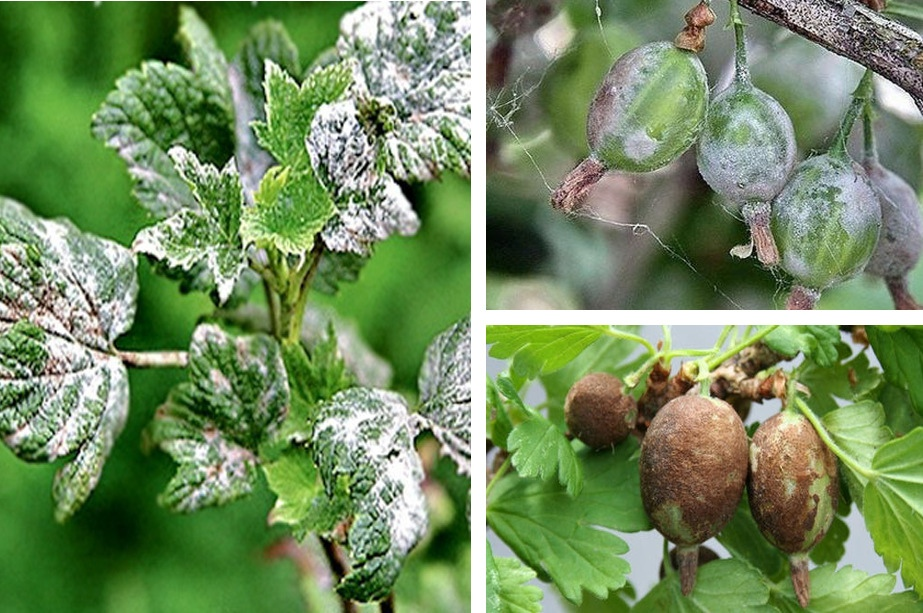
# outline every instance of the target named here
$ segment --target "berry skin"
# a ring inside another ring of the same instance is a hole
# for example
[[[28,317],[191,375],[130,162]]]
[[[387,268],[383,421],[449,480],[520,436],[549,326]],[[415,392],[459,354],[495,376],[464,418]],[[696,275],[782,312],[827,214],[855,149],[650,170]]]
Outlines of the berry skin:
[[[863,170],[849,158],[841,155],[825,154],[810,158],[801,163],[772,205],[772,232],[781,255],[781,266],[801,286],[817,292],[848,279],[862,271],[875,249],[881,224],[881,211],[878,199]]]
[[[640,486],[644,507],[655,528],[677,546],[682,592],[688,596],[694,586],[699,544],[719,533],[733,515],[742,496],[747,474],[748,442],[742,421],[731,406],[718,399],[687,395],[671,400],[658,411],[647,430],[641,447],[640,464]]]
[[[674,160],[695,142],[704,122],[708,101],[708,86],[704,68],[695,54],[678,49],[671,43],[662,41],[645,44],[621,56],[610,69],[590,106],[587,124],[587,139],[592,153],[606,168],[632,172],[648,172],[663,167]]]
[[[823,539],[835,516],[839,494],[836,458],[819,437],[811,423],[799,413],[784,410],[762,423],[754,434],[750,449],[750,472],[747,483],[749,503],[753,517],[765,538],[790,557],[793,584],[800,604],[805,608],[809,600],[809,583],[807,563],[807,553]]]
[[[863,163],[869,179],[879,198],[882,216],[882,228],[878,244],[865,270],[871,274],[887,279],[902,279],[916,266],[923,248],[923,219],[921,219],[920,204],[912,187],[898,175],[885,168],[876,160],[868,158]]]
[[[622,381],[607,373],[590,373],[581,378],[570,388],[565,401],[565,419],[570,432],[589,447],[598,450],[611,447],[625,440],[636,424],[638,412],[637,404],[633,398],[622,393]]]

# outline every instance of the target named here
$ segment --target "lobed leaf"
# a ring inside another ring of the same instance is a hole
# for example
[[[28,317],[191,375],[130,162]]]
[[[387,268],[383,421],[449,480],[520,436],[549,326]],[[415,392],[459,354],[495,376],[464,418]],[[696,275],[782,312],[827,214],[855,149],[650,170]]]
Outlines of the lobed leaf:
[[[188,6],[180,6],[178,38],[183,47],[192,69],[206,90],[216,93],[221,101],[226,104],[226,114],[231,117],[233,113],[231,106],[232,100],[230,88],[228,81],[228,65],[226,59],[217,44],[210,30],[194,9]]]
[[[328,402],[321,405],[314,433],[312,452],[324,485],[328,508],[327,519],[348,523],[346,542],[352,567],[336,588],[346,598],[365,602],[383,598],[392,590],[405,558],[427,529],[426,503],[421,486],[423,469],[413,444],[413,431],[404,399],[396,393],[365,388],[352,388],[338,393]]]
[[[688,596],[682,596],[678,574],[675,573],[660,581],[632,610],[640,613],[649,612],[674,611],[712,613],[727,611],[759,611],[772,612],[777,610],[768,604],[770,593],[769,587],[762,581],[762,577],[756,569],[737,559],[726,559],[712,561],[698,569],[694,591]]]
[[[175,511],[190,512],[205,507],[225,504],[250,492],[258,475],[257,449],[279,429],[289,403],[289,388],[279,346],[272,338],[263,335],[232,337],[215,325],[205,324],[195,329],[189,351],[189,381],[175,386],[165,404],[159,408],[151,425],[151,439],[172,456],[179,466],[159,501]]]
[[[138,285],[135,261],[129,251],[114,243],[79,231],[70,222],[42,220],[18,203],[0,197],[0,431],[7,446],[21,458],[31,461],[50,461],[75,454],[56,474],[53,490],[57,519],[62,522],[74,513],[96,487],[104,463],[125,422],[128,409],[128,375],[112,343],[131,327],[135,314]]]
[[[336,295],[341,284],[357,281],[361,271],[369,259],[368,255],[363,255],[347,252],[326,252],[321,259],[312,287],[315,291],[329,295]]]
[[[376,353],[365,341],[355,323],[341,316],[332,308],[308,304],[303,318],[301,340],[311,352],[312,360],[316,360],[318,355],[325,356],[326,363],[324,367],[333,371],[340,369],[347,371],[350,380],[354,379],[359,386],[367,387],[386,388],[390,385],[393,373],[390,363]],[[323,396],[325,401],[330,396]],[[333,391],[340,391],[342,387]]]
[[[890,383],[908,392],[913,406],[916,412],[923,415],[923,328],[917,327],[897,328],[878,326],[867,326],[866,330],[870,344],[881,364],[885,379]]]
[[[378,149],[388,171],[400,181],[427,181],[438,177],[441,172],[448,171],[470,174],[470,46],[470,5],[466,2],[405,2],[401,3],[369,3],[344,16],[340,25],[341,35],[336,47],[342,57],[352,59],[360,115],[371,131],[382,135]]]
[[[196,281],[197,286],[216,287],[219,306],[228,300],[248,266],[246,253],[241,238],[241,211],[243,203],[240,181],[232,159],[220,171],[210,164],[200,162],[194,153],[180,147],[172,147],[169,153],[177,171],[190,188],[196,204],[196,208],[180,210],[165,220],[140,231],[133,242],[133,250],[137,253],[144,253],[185,277],[207,275],[208,281]]]
[[[418,416],[423,418],[425,427],[431,430],[441,445],[441,451],[455,462],[459,473],[471,474],[471,334],[470,317],[466,317],[453,325],[436,337],[428,347],[418,378],[419,404]]]
[[[579,494],[583,486],[583,474],[575,452],[570,442],[556,426],[540,415],[536,414],[514,427],[507,440],[508,450],[513,454],[511,460],[521,477],[536,477],[546,481],[557,475],[559,483],[567,489],[568,494],[575,496]]]
[[[831,366],[823,367],[812,361],[805,361],[798,368],[797,380],[810,389],[810,407],[817,414],[822,416],[840,407],[836,398],[853,402],[865,397],[881,383],[881,372],[870,364],[867,352],[861,351],[850,359],[844,359]],[[849,356],[848,347],[844,353]]]
[[[282,523],[293,527],[297,538],[302,539],[306,536],[309,530],[317,521],[316,515],[318,508],[314,501],[323,495],[322,486],[317,470],[309,453],[302,448],[289,448],[275,461],[262,465],[270,488],[276,494],[277,499],[269,515],[269,524]]]
[[[838,327],[830,325],[807,325],[803,326],[779,326],[765,337],[763,341],[769,348],[787,357],[792,358],[801,353],[823,367],[831,366],[837,362],[839,353],[839,348],[842,343]]]
[[[892,593],[896,582],[895,576],[887,574],[870,575],[849,565],[837,568],[835,564],[825,564],[810,571],[811,598],[808,610],[819,612],[832,612],[864,613],[868,611],[887,612],[919,611],[922,607],[911,591]],[[780,612],[799,613],[804,610],[797,601],[790,580],[786,578],[773,587],[771,604]]]
[[[514,558],[494,558],[491,547],[488,541],[486,545],[487,607],[488,613],[539,613],[542,609],[540,602],[543,596],[542,589],[526,584],[537,576],[533,571]]]
[[[542,374],[547,374],[561,368],[574,359],[606,333],[607,326],[487,326],[487,344],[492,345],[489,352],[490,356],[500,359],[512,358],[512,370],[519,375],[530,379]]]
[[[623,540],[610,531],[615,530],[631,532],[650,529],[640,498],[638,458],[639,444],[631,437],[607,453],[580,453],[585,479],[581,493],[573,498],[556,483],[526,478],[513,474],[506,476],[491,489],[487,503],[487,522],[499,537],[544,580],[552,580],[568,601],[578,604],[582,601],[582,589],[604,599],[609,591],[625,585],[629,565],[621,556],[629,549]]]
[[[885,424],[885,414],[881,404],[870,401],[864,401],[827,413],[823,418],[824,426],[837,444],[854,462],[843,464],[850,492],[861,510],[863,506],[863,491],[868,482],[867,475],[852,468],[850,464],[856,464],[866,471],[871,471],[874,456],[877,450],[893,438],[891,433]]]

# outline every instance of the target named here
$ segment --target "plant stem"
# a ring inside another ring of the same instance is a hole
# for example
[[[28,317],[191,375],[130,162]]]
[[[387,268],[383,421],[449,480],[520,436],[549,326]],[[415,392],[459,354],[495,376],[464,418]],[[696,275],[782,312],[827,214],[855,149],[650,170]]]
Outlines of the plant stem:
[[[326,557],[330,566],[331,571],[337,579],[337,583],[348,571],[348,567],[343,559],[338,547],[333,541],[320,537],[319,539]],[[349,599],[342,598],[342,609],[343,613],[354,613],[358,610],[355,602]]]
[[[737,0],[730,0],[730,6],[729,25],[734,26],[735,36],[735,80],[740,83],[750,84],[751,82],[748,63],[744,30],[744,24],[741,18]]]
[[[395,605],[395,601],[394,592],[391,592],[380,604],[380,609],[381,613],[392,613],[396,610]]]
[[[832,438],[818,418],[808,406],[801,397],[796,395],[794,398],[794,402],[798,409],[808,420],[812,425],[821,439],[834,454],[849,468],[854,472],[869,480],[875,480],[878,476],[878,472],[867,468],[860,465],[840,447]]]
[[[302,267],[303,272],[296,277],[295,284],[297,288],[296,293],[296,298],[293,305],[287,336],[288,342],[297,342],[300,337],[304,314],[311,287],[324,253],[324,244],[318,237],[311,252],[308,264]]]
[[[863,114],[864,150],[864,156],[866,161],[878,163],[878,155],[873,126],[874,112],[873,108],[874,102],[874,95],[872,95],[866,103]]]
[[[829,151],[830,155],[843,158],[847,157],[847,141],[860,112],[867,103],[871,92],[873,72],[868,68],[864,74],[854,92],[852,100],[845,114],[835,137]]]
[[[724,352],[712,358],[706,362],[710,371],[716,368],[728,359],[734,356],[747,347],[755,344],[763,339],[763,338],[776,329],[779,325],[772,325],[764,328],[752,336],[746,338],[728,349]]]
[[[509,456],[496,472],[490,482],[487,486],[485,492],[485,500],[489,500],[490,494],[495,485],[506,473],[511,465],[511,456]]]
[[[657,351],[651,343],[642,337],[612,328],[608,328],[606,332],[607,335],[613,338],[632,341],[642,345],[651,356],[657,353]]]
[[[183,368],[187,366],[188,362],[188,352],[184,351],[151,351],[147,352],[117,351],[116,356],[129,367],[140,368]]]

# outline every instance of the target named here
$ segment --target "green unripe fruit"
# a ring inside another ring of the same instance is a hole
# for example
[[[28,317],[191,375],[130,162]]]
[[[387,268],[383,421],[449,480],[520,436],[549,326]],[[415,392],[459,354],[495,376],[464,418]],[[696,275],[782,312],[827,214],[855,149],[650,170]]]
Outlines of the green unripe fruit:
[[[796,168],[788,183],[773,202],[771,229],[781,256],[781,266],[801,286],[819,291],[850,278],[864,269],[876,246],[881,222],[881,212],[878,198],[861,168],[845,155],[824,154],[807,159]]]
[[[694,585],[698,545],[719,532],[732,517],[742,496],[747,474],[748,442],[742,421],[732,407],[722,400],[698,396],[681,396],[665,404],[653,418],[642,442],[640,460],[640,483],[643,505],[655,528],[677,546],[683,594],[690,594]]]
[[[899,279],[904,277],[918,262],[923,246],[923,225],[918,198],[912,187],[898,175],[885,168],[874,159],[866,159],[863,164],[872,185],[879,197],[882,216],[882,226],[878,244],[866,267],[866,272],[888,279]]]
[[[612,66],[598,90],[590,106],[587,123],[587,136],[592,156],[598,159],[605,168],[633,172],[648,172],[662,167],[673,161],[696,141],[704,121],[708,103],[708,88],[706,74],[701,62],[694,53],[678,49],[671,43],[662,41],[645,44],[621,56]]]
[[[714,191],[732,203],[739,204],[749,201],[770,202],[783,188],[793,167],[797,148],[790,117],[775,99],[753,86],[747,81],[735,80],[730,86],[715,97],[710,104],[705,125],[698,142],[697,161],[701,175]]]
[[[807,606],[809,595],[807,553],[823,539],[835,516],[839,494],[836,458],[820,438],[811,423],[800,413],[784,411],[763,422],[754,434],[750,449],[750,474],[747,481],[749,503],[753,517],[763,535],[776,547],[790,555],[793,583],[801,606]]]
[[[607,373],[590,373],[581,378],[570,388],[565,401],[565,419],[570,432],[589,447],[597,450],[611,447],[625,440],[636,424],[638,411],[636,401],[631,397],[623,394],[621,380]]]

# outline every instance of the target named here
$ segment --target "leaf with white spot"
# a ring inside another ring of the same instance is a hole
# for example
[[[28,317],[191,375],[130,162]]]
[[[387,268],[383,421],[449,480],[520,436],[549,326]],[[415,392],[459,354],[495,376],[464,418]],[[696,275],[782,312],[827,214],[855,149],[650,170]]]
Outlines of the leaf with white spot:
[[[395,3],[368,3],[343,17],[337,47],[341,57],[355,60],[354,74],[360,102],[360,114],[373,130],[382,134],[379,146],[386,167],[397,180],[431,181],[447,170],[469,175],[471,154],[470,135],[471,114],[470,64],[471,32],[469,2],[400,2]]]
[[[323,484],[329,507],[342,506],[338,522],[348,522],[346,544],[352,568],[336,588],[345,597],[363,602],[384,598],[392,589],[405,558],[427,530],[427,509],[421,485],[424,476],[420,459],[414,448],[412,428],[404,399],[396,393],[365,388],[352,388],[338,393],[320,407],[312,450]]]
[[[323,230],[322,237],[327,248],[336,252],[349,252],[361,255],[368,254],[373,244],[395,234],[410,236],[418,231],[419,219],[400,187],[390,175],[382,173],[377,161],[376,142],[362,126],[354,100],[321,106],[315,115],[307,141],[307,146],[311,161],[321,180],[333,198],[336,208],[335,214]]]
[[[273,338],[262,335],[232,337],[215,325],[207,324],[195,329],[189,351],[189,380],[175,387],[164,405],[160,407],[150,427],[152,440],[173,457],[180,466],[160,498],[161,503],[175,511],[190,512],[204,507],[224,504],[250,493],[258,475],[257,447],[272,436],[282,422],[289,400],[289,388],[279,345]]]
[[[452,458],[461,473],[470,474],[471,450],[471,337],[470,318],[466,317],[436,337],[427,349],[419,377],[420,408],[418,413],[424,420],[425,426],[430,429],[442,445],[442,453]]]
[[[247,258],[241,238],[241,213],[243,202],[240,181],[232,158],[220,171],[210,164],[200,162],[194,153],[180,147],[173,147],[169,153],[177,171],[191,189],[197,206],[181,210],[160,223],[140,231],[133,244],[133,250],[163,262],[168,268],[199,276],[203,267],[211,277],[212,285],[216,287],[219,305],[226,302],[247,266]]]
[[[27,461],[50,461],[75,454],[56,474],[53,492],[59,522],[71,516],[87,498],[99,480],[102,466],[126,420],[128,405],[127,372],[112,343],[132,326],[138,289],[135,261],[128,249],[106,240],[82,233],[69,222],[42,220],[17,203],[0,197],[0,433],[9,449]]]
[[[175,169],[167,153],[172,146],[179,145],[194,152],[206,163],[222,164],[234,154],[233,129],[234,123],[230,87],[221,74],[227,72],[226,64],[207,28],[192,9],[181,10],[180,39],[187,51],[193,70],[174,64],[155,61],[144,62],[139,69],[130,70],[116,82],[116,86],[92,118],[92,134],[118,153],[125,160],[134,183],[133,193],[142,205],[158,219],[163,219],[185,208],[196,208],[190,188]]]

